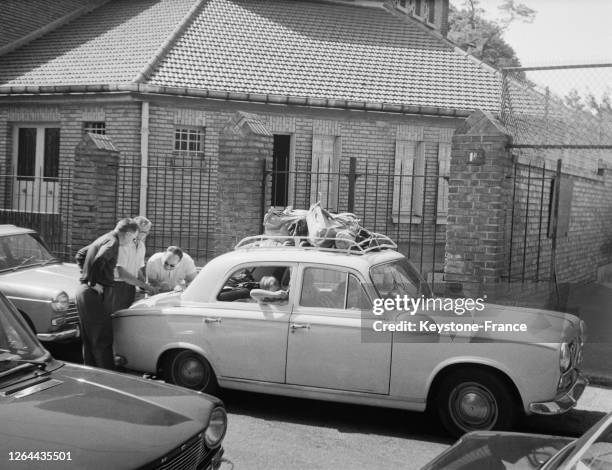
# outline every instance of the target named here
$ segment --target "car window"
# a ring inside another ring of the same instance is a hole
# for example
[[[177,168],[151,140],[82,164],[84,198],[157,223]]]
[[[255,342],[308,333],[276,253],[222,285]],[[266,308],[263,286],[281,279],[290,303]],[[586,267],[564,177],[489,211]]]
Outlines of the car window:
[[[424,280],[406,259],[401,259],[391,262],[375,266],[370,269],[371,277],[378,294],[382,298],[394,298],[399,295],[401,298],[405,295],[414,298],[423,295],[426,297],[431,297],[431,290]]]
[[[291,266],[270,266],[254,265],[241,268],[235,271],[227,278],[217,296],[217,300],[227,302],[241,301],[244,302],[255,302],[250,295],[250,290],[264,288],[268,290],[276,291],[280,290],[284,291],[288,291],[290,286]],[[265,285],[261,285],[263,280]]]
[[[349,274],[348,283],[347,297],[346,302],[346,308],[351,309],[368,310],[372,308],[371,303],[360,281],[353,274]]]
[[[8,302],[3,296],[0,300],[0,374],[19,365],[18,361],[36,359],[43,355],[44,351],[40,345],[36,342],[31,332],[27,327],[24,322],[17,318],[14,312],[14,307],[9,306]]]
[[[5,269],[10,269],[23,266],[31,265],[55,259],[42,244],[33,234],[27,233],[0,237],[0,270]]]
[[[300,305],[306,307],[315,307],[343,309],[345,305],[346,283],[347,273],[345,272],[321,268],[306,267],[304,271],[300,301]]]
[[[600,470],[612,470],[612,423],[602,432],[594,442],[583,451],[583,454],[577,464],[574,468],[578,470],[587,469],[591,470],[595,469]]]

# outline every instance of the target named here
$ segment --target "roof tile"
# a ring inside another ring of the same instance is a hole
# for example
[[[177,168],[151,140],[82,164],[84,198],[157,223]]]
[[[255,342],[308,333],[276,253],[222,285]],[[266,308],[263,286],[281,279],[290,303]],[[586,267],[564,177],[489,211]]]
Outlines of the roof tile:
[[[151,59],[187,13],[196,0],[115,0],[72,22],[0,58],[0,85],[15,85],[19,84],[46,85],[95,84],[132,81]]]

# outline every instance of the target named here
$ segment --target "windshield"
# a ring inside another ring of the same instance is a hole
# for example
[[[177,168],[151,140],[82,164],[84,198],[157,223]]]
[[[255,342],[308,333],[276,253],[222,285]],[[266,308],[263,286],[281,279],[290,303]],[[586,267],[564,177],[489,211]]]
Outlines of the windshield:
[[[0,374],[21,365],[25,361],[40,359],[46,352],[40,345],[22,318],[20,318],[14,308],[4,296],[0,296]]]
[[[44,263],[56,260],[50,253],[36,234],[30,233],[0,236],[0,271],[7,270]]]
[[[430,288],[426,282],[406,258],[371,267],[370,272],[374,285],[379,297],[384,299],[398,296],[402,297],[405,295],[414,298],[422,296],[429,297],[432,295]]]

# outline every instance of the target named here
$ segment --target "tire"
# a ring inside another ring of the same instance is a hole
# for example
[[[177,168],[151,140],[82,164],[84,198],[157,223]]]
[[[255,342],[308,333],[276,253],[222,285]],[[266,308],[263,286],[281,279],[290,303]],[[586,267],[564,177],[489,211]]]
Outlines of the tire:
[[[211,394],[217,391],[217,381],[213,370],[208,361],[200,355],[194,352],[187,350],[183,350],[169,356],[165,362],[164,371],[164,376],[165,380],[176,385],[195,390]]]
[[[459,437],[467,432],[478,430],[507,430],[512,428],[516,421],[519,411],[516,399],[513,392],[505,381],[495,374],[484,370],[471,368],[452,372],[441,381],[436,398],[436,405],[440,421],[446,430],[455,437]]]

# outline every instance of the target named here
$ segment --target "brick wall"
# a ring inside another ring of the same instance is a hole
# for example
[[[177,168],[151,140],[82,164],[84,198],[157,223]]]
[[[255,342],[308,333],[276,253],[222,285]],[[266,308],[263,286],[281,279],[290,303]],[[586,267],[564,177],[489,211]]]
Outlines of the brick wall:
[[[75,151],[74,170],[75,181],[72,200],[74,225],[72,232],[72,243],[76,249],[88,244],[96,238],[98,234],[106,232],[113,229],[117,221],[116,211],[117,195],[116,191],[118,166],[120,155],[115,149],[102,148],[96,144],[89,135],[85,135]]]
[[[28,100],[24,103],[17,102],[0,105],[0,174],[12,174],[13,144],[13,129],[16,124],[32,124],[43,123],[47,125],[60,127],[60,178],[66,178],[61,181],[60,211],[63,226],[67,227],[66,237],[68,241],[67,252],[73,254],[79,247],[70,243],[72,228],[75,224],[73,217],[73,189],[72,172],[75,162],[75,150],[82,137],[83,122],[103,120],[106,124],[106,132],[121,152],[134,154],[140,151],[140,103],[110,100],[106,102],[67,99],[59,101],[34,103]],[[4,194],[3,207],[10,207],[10,195]],[[110,229],[105,226],[98,235]]]
[[[227,122],[219,138],[219,169],[218,190],[219,194],[217,215],[218,227],[216,238],[216,252],[222,253],[230,250],[242,238],[260,233],[264,214],[263,201],[263,184],[264,168],[272,163],[273,135],[261,122],[258,116],[239,112]]]
[[[362,175],[357,180],[355,210],[365,226],[377,231],[387,233],[402,244],[402,248],[433,245],[434,236],[438,244],[445,242],[444,226],[433,222],[436,186],[437,158],[438,139],[441,129],[455,128],[462,120],[374,113],[365,113],[321,109],[278,107],[243,103],[157,98],[151,102],[149,131],[149,165],[165,175],[163,186],[149,186],[148,199],[154,202],[150,214],[153,219],[179,218],[178,222],[185,223],[187,219],[180,203],[176,207],[163,195],[172,193],[176,181],[186,184],[192,191],[206,195],[206,203],[199,199],[199,212],[194,208],[195,200],[189,208],[192,215],[188,232],[194,232],[205,218],[209,223],[205,229],[208,237],[217,225],[216,216],[217,197],[216,186],[218,171],[219,137],[227,120],[240,110],[257,113],[274,134],[292,134],[293,170],[306,173],[312,169],[312,145],[314,130],[322,126],[334,129],[341,141],[340,172],[347,173],[350,157],[357,157],[357,171]],[[51,105],[16,104],[0,107],[0,111],[13,115],[0,122],[5,131],[0,134],[0,149],[6,152],[2,162],[10,161],[12,154],[10,136],[11,123],[24,120],[34,122],[41,118],[41,113],[53,107],[54,119],[61,124],[61,148],[62,168],[71,168],[75,148],[80,138],[83,121],[106,121],[106,131],[120,151],[122,164],[140,165],[140,103],[131,101],[107,103],[102,101],[70,102]],[[401,126],[423,127],[425,153],[429,175],[425,187],[425,221],[420,224],[395,224],[391,209],[393,202],[392,175],[397,134]],[[179,125],[200,126],[206,130],[203,157],[185,158],[174,151],[174,130]],[[129,202],[119,216],[133,215],[138,207],[140,171],[136,168],[120,172],[119,190],[121,199]],[[310,177],[301,174],[290,183],[295,187],[295,199],[291,201],[295,207],[308,208],[311,202]],[[207,181],[197,181],[174,168],[180,165],[202,167]],[[348,178],[341,176],[339,186],[340,206],[343,211],[347,209]],[[176,242],[184,245],[194,244],[190,236]],[[175,230],[168,233],[162,244],[177,236]],[[174,219],[165,224],[172,228]],[[66,208],[67,218],[71,208]]]
[[[512,138],[492,116],[478,112],[468,119],[464,127],[456,132],[453,141],[445,272],[447,281],[462,283],[465,295],[487,295],[490,301],[514,304],[563,308],[563,285],[595,280],[598,267],[612,262],[612,175],[606,171],[603,175],[586,177],[565,172],[566,161],[562,161],[562,177],[574,183],[571,200],[564,210],[570,211],[568,232],[558,231],[555,265],[557,288],[551,282],[551,261],[553,257],[553,242],[549,235],[549,225],[551,218],[552,181],[556,176],[556,170],[547,159],[538,158],[525,164],[524,159],[512,154],[511,147]],[[484,150],[485,160],[484,165],[473,165],[466,163],[469,151]],[[573,166],[570,161],[567,165],[572,170]]]
[[[503,274],[505,255],[505,221],[506,211],[510,204],[510,185],[507,177],[511,175],[511,161],[506,148],[512,138],[495,125],[491,116],[478,111],[468,118],[463,128],[456,131],[453,138],[449,188],[449,205],[447,231],[445,275],[447,281],[462,283],[465,295],[482,295],[484,286],[499,283]],[[474,151],[484,151],[484,164],[470,164],[468,155]]]

